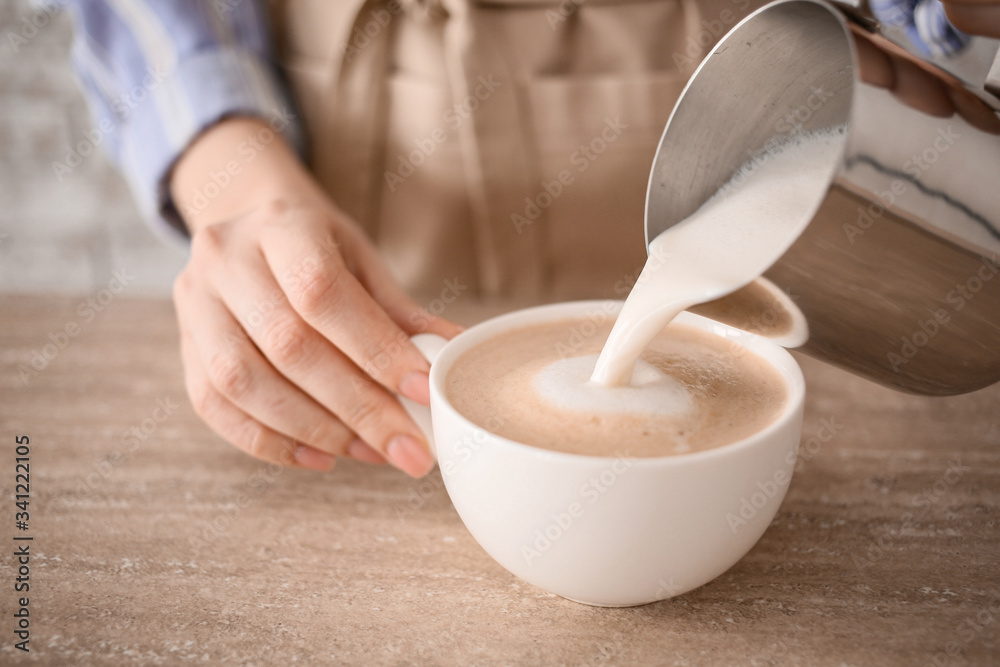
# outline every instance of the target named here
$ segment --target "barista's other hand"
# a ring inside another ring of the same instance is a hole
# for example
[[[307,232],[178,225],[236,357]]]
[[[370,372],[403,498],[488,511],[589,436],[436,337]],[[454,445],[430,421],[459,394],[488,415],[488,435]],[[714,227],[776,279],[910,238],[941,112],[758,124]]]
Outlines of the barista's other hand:
[[[855,24],[851,24],[857,50],[859,74],[862,80],[875,86],[889,90],[896,99],[913,108],[934,117],[948,118],[957,113],[970,125],[986,133],[1000,135],[1000,116],[966,88],[959,80],[940,69],[927,64],[881,35],[873,34]]]
[[[390,462],[414,477],[425,474],[434,465],[423,435],[393,396],[393,391],[427,405],[429,364],[408,338],[422,330],[450,337],[461,329],[420,309],[393,281],[362,231],[325,197],[282,138],[256,119],[236,118],[221,122],[196,141],[176,165],[170,189],[192,234],[191,259],[174,284],[174,293],[188,393],[198,414],[222,437],[253,456],[270,462],[328,471],[338,455],[375,463]],[[237,160],[239,173],[208,202],[201,195],[212,176],[225,170]],[[252,159],[241,160],[248,142],[256,140]]]
[[[969,36],[965,34],[949,21],[942,0],[870,0],[869,7],[877,19],[884,25],[897,27],[904,32],[914,48],[925,56],[950,56],[960,52],[969,44]]]
[[[946,15],[951,23],[957,28],[967,33],[992,37],[1000,39],[1000,0],[943,0]]]

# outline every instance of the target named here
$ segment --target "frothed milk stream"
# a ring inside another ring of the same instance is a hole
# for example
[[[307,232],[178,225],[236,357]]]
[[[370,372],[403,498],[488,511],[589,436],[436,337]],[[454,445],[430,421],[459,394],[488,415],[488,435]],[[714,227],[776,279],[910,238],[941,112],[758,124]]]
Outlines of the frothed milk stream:
[[[826,189],[847,134],[843,126],[802,135],[747,163],[696,212],[657,236],[650,244],[649,258],[623,307],[596,364],[590,382],[608,386],[632,384],[637,359],[650,342],[681,310],[724,296],[751,282],[778,260],[808,224]]]

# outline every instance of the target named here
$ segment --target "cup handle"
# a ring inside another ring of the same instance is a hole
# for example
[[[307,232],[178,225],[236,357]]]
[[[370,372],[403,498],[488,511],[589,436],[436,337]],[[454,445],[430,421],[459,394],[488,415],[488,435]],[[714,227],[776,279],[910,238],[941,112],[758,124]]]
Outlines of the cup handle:
[[[415,402],[403,396],[398,396],[400,403],[413,420],[423,432],[431,449],[432,454],[436,457],[436,448],[434,440],[430,408]],[[444,337],[434,334],[418,334],[412,337],[411,341],[429,362],[433,364],[438,355],[449,341]]]

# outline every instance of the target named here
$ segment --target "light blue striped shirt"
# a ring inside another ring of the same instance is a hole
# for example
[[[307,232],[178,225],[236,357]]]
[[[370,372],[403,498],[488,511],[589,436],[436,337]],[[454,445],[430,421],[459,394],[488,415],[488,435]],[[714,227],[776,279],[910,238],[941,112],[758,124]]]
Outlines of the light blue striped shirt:
[[[127,179],[145,217],[161,236],[184,239],[188,234],[170,197],[166,178],[176,159],[200,132],[227,115],[247,113],[273,122],[297,148],[302,146],[301,129],[291,101],[272,57],[266,14],[258,0],[68,0],[76,26],[72,57],[104,147]]]

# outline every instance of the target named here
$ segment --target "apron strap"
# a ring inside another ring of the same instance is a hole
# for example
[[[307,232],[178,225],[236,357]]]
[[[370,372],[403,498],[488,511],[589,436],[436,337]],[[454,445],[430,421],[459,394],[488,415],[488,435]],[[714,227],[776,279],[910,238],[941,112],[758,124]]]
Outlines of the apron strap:
[[[330,147],[329,152],[317,151],[313,158],[314,169],[325,176],[337,204],[373,234],[377,232],[379,186],[384,160],[388,94],[387,83],[391,38],[400,9],[397,2],[392,13],[386,0],[336,0],[354,4],[349,10],[354,19],[341,23],[347,29],[333,38],[342,45],[339,64],[333,68],[331,85],[334,103],[321,126],[324,137],[319,144]]]
[[[441,0],[449,15],[444,33],[446,65],[455,105],[468,105],[479,101],[478,107],[459,128],[467,191],[474,220],[481,287],[486,294],[532,296],[540,289],[543,264],[542,230],[538,225],[516,226],[512,214],[525,211],[524,197],[539,180],[537,162],[527,154],[532,140],[524,121],[527,111],[518,95],[518,85],[486,23],[487,19],[470,0]]]
[[[483,16],[469,0],[354,0],[353,19],[342,23],[348,29],[337,37],[343,46],[339,64],[334,67],[332,86],[334,105],[322,122],[323,140],[319,143],[332,149],[314,155],[313,166],[332,190],[336,203],[377,237],[389,106],[388,81],[395,22],[404,18],[416,20],[446,16],[443,39],[447,73],[454,104],[460,108],[478,105],[457,131],[464,166],[465,190],[470,203],[480,288],[484,295],[532,295],[541,287],[543,224],[518,228],[511,215],[525,210],[524,196],[539,180],[537,164],[527,153],[532,140],[524,121],[527,112],[518,96],[518,86]]]

